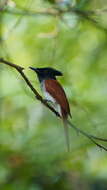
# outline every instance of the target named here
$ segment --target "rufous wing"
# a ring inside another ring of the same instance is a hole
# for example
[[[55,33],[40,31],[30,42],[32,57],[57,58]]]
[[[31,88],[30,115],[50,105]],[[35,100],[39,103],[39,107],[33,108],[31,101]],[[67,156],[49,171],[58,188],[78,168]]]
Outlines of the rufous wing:
[[[55,100],[60,106],[62,115],[63,118],[67,118],[68,115],[70,115],[70,109],[68,101],[65,93],[63,89],[57,80],[52,79],[49,79],[45,80],[45,89]]]

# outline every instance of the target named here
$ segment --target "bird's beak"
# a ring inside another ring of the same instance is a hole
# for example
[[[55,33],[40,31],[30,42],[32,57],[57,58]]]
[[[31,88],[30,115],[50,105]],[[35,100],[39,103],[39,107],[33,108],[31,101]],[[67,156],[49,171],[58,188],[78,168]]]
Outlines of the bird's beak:
[[[37,68],[29,67],[30,69],[36,71],[34,72],[38,73],[38,69]]]

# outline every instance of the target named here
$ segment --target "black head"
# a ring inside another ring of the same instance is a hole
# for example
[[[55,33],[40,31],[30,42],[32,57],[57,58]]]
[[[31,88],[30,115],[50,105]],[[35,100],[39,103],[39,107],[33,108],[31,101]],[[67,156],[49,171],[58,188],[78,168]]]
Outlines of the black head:
[[[38,77],[40,82],[43,80],[48,79],[56,79],[56,76],[62,76],[63,74],[59,71],[50,67],[42,68],[38,68],[28,67],[31,69],[35,71]]]

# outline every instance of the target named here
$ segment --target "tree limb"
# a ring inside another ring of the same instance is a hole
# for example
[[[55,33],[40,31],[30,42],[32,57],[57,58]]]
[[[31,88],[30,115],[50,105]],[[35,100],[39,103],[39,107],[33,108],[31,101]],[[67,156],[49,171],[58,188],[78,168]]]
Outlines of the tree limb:
[[[23,71],[24,69],[24,68],[20,66],[7,61],[2,58],[0,58],[0,62],[4,64],[8,65],[16,69],[20,74],[25,81],[26,83],[32,91],[36,97],[36,99],[40,101],[40,102],[54,113],[57,117],[61,118],[58,112],[52,107],[47,103],[47,100],[46,102],[33,86],[29,80],[26,76]],[[107,151],[107,148],[106,148],[95,141],[96,140],[98,140],[107,142],[107,139],[102,138],[94,136],[95,135],[88,134],[80,129],[78,128],[73,124],[69,121],[68,120],[68,124],[76,131],[80,133],[89,139],[96,145],[106,151]],[[93,140],[94,138],[95,140]]]
[[[95,145],[104,150],[107,151],[107,148],[102,145],[98,143],[94,140],[92,139],[94,139],[107,142],[107,139],[100,138],[92,135],[88,134],[75,126],[74,124],[69,121],[68,122],[69,126],[71,127],[76,131],[78,132],[76,133],[81,133],[82,135],[86,137],[95,144]]]

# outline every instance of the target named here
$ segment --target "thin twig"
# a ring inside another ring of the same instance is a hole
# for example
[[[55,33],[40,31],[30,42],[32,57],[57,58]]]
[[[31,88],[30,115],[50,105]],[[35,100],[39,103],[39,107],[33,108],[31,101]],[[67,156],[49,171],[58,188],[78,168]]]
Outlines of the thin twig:
[[[107,150],[107,148],[102,145],[98,143],[94,140],[92,139],[94,139],[102,141],[107,141],[107,139],[100,138],[92,135],[88,134],[80,129],[78,128],[73,124],[69,121],[68,122],[69,126],[71,127],[76,131],[80,133],[84,136],[88,138],[89,140],[90,138],[90,142],[91,141],[100,148],[105,150],[106,152]]]
[[[47,100],[46,102],[33,86],[29,80],[26,76],[23,71],[24,69],[24,68],[20,66],[7,61],[2,58],[0,58],[0,62],[10,66],[14,68],[18,71],[29,87],[35,95],[38,100],[45,106],[51,110],[56,116],[60,118],[60,116],[58,112],[52,107],[47,103]],[[103,149],[106,151],[107,151],[107,148],[106,148],[98,143],[94,140],[92,139],[94,139],[107,142],[107,139],[102,138],[98,137],[88,134],[80,129],[78,128],[73,124],[69,121],[68,122],[68,123],[72,128],[86,137],[91,140],[94,144]]]
[[[75,14],[79,16],[83,19],[88,21],[98,28],[106,32],[107,32],[107,28],[103,26],[98,22],[96,22],[98,21],[91,17],[93,14],[95,17],[96,13],[97,12],[91,11],[84,11],[79,9],[73,8],[70,10],[75,13]]]
[[[66,10],[60,10],[58,7],[57,9],[55,8],[44,9],[40,11],[30,11],[24,8],[19,8],[21,9],[17,8],[11,8],[13,9],[6,8],[0,11],[3,13],[11,14],[15,15],[30,16],[37,16],[41,15],[46,16],[50,16],[54,17],[59,16],[60,19],[62,17],[60,16],[66,13],[74,13],[79,16],[83,19],[88,21],[98,28],[106,32],[107,32],[107,28],[103,26],[92,17],[92,16],[96,16],[97,14],[97,10],[93,11],[93,10],[86,11],[79,9],[75,7],[70,7]],[[103,11],[102,9],[101,12],[99,11],[101,14]],[[105,12],[106,14],[106,11]]]
[[[5,64],[15,68],[16,70],[20,71],[24,70],[24,68],[20,66],[7,61],[2,58],[0,58],[0,62],[4,63]]]
[[[80,133],[89,138],[92,138],[100,141],[107,142],[107,139],[98,137],[90,134],[88,134],[82,130],[78,128],[72,123],[68,120],[68,124],[72,127],[79,133]]]
[[[42,15],[46,16],[44,15],[48,16],[46,15],[51,16],[58,16],[56,15],[60,13],[55,9],[45,9],[41,11],[31,11],[24,9],[14,9],[16,8],[12,9],[14,8],[10,9],[6,8],[8,9],[4,9],[0,12],[14,15],[17,15],[21,16],[19,15],[26,16],[37,16]]]

